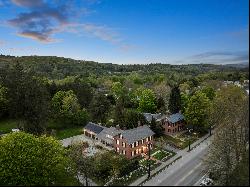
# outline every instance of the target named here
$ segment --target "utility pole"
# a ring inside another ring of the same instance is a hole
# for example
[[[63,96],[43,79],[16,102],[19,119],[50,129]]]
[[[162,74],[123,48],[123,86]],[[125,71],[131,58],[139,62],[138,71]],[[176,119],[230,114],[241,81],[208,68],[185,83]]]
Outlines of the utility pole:
[[[147,153],[149,153],[148,162],[148,179],[150,176],[150,171],[151,173],[150,169],[151,171],[150,164],[150,144],[149,142],[148,147],[149,152]]]
[[[190,143],[191,131],[194,129],[189,129],[189,151],[191,150],[190,146],[191,147],[190,145],[191,141]]]

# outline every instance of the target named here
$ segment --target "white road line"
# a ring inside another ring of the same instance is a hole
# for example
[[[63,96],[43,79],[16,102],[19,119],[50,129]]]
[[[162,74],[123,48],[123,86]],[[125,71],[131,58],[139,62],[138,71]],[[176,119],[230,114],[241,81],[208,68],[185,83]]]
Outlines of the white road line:
[[[199,164],[194,167],[194,169],[189,172],[177,182],[174,186],[177,186],[182,182],[190,175],[194,172],[195,169],[199,167],[202,163],[201,161]]]

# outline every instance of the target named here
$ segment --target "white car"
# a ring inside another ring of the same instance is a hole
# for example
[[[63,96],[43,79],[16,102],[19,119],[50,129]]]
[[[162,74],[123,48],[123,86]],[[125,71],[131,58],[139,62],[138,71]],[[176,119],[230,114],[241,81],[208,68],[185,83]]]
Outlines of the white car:
[[[12,129],[12,132],[19,132],[21,130],[17,129]]]
[[[209,178],[205,178],[201,181],[200,186],[211,186],[213,182],[213,180]]]

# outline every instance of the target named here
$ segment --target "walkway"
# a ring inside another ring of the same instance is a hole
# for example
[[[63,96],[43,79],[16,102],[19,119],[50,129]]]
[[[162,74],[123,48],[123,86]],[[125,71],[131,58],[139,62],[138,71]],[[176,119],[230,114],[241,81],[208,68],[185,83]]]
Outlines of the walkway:
[[[151,170],[151,175],[155,174],[155,173],[163,168],[167,165],[171,163],[177,158],[181,156],[183,157],[191,152],[188,152],[188,147],[182,150],[178,151],[176,155],[168,160],[158,167],[152,171]],[[195,142],[191,145],[191,150],[192,148],[192,147],[196,147],[197,146],[202,142],[208,138],[209,139],[210,139],[209,134],[208,134],[204,136]],[[129,185],[132,186],[137,186],[147,179],[147,174],[142,177],[138,179]],[[191,151],[192,153],[192,150]]]

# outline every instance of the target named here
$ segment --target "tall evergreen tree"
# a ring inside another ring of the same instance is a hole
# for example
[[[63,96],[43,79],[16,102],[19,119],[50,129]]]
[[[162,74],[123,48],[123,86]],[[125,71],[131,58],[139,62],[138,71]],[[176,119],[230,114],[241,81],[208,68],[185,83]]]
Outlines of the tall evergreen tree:
[[[180,90],[178,86],[174,86],[171,90],[169,101],[169,107],[168,105],[169,110],[172,114],[177,113],[178,113],[181,108],[181,99]]]
[[[97,93],[93,98],[90,104],[90,111],[92,119],[92,121],[97,122],[105,123],[107,118],[107,115],[111,108],[111,104],[110,102],[105,95],[101,93]]]
[[[33,133],[38,134],[42,133],[45,129],[45,123],[48,115],[49,107],[49,95],[47,90],[45,86],[41,80],[33,73],[24,71],[23,67],[19,63],[15,63],[11,68],[9,68],[3,81],[3,85],[8,88],[9,111],[10,117],[17,119],[23,122],[20,127],[29,132]]]

